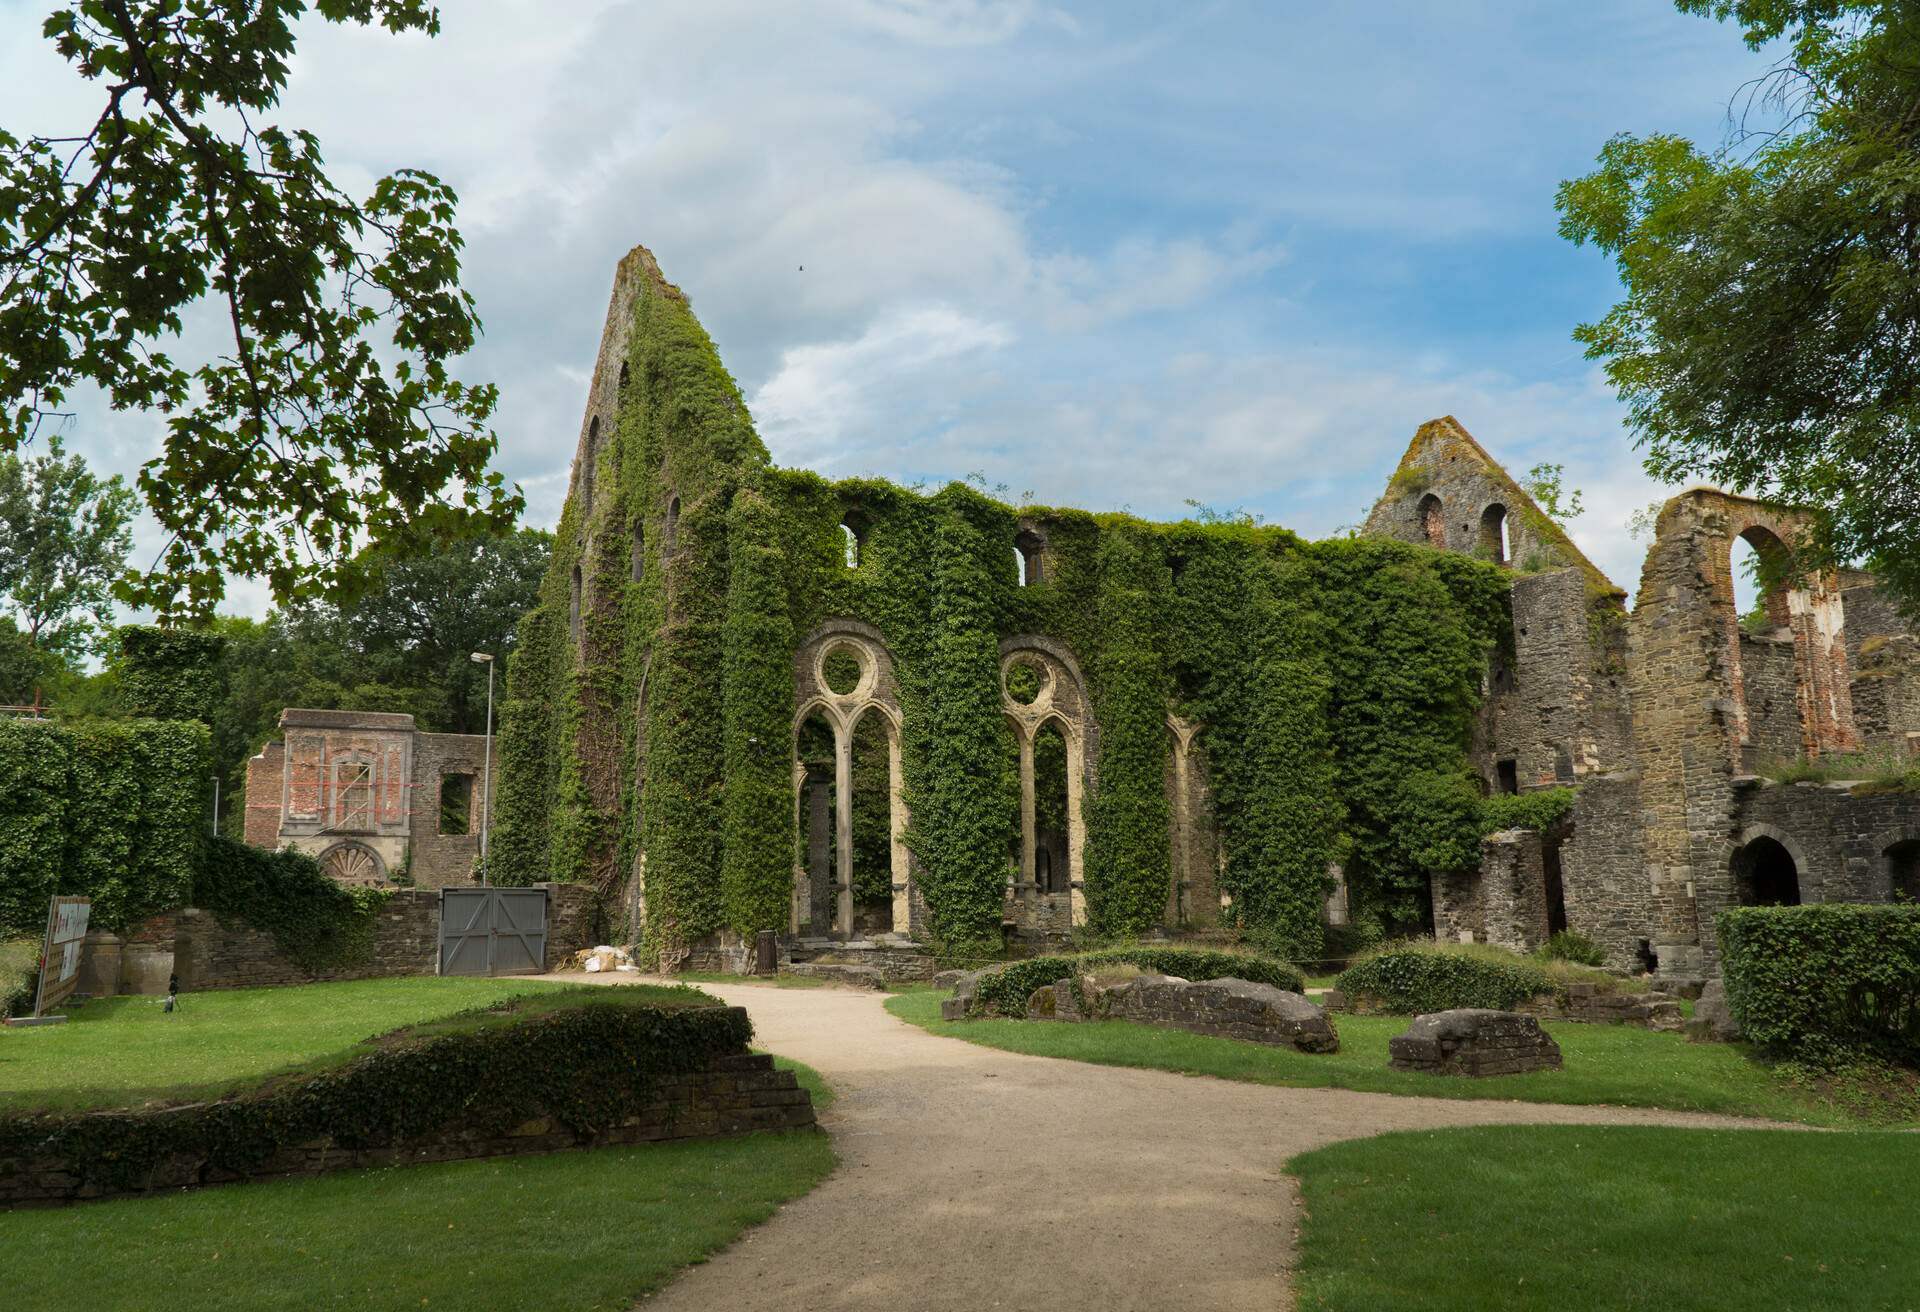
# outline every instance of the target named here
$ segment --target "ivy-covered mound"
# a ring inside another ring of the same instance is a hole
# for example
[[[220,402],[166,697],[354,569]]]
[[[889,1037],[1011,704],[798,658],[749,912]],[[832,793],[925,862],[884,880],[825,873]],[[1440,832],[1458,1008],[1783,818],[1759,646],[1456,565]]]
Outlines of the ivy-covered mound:
[[[1409,945],[1369,955],[1336,977],[1336,985],[1356,1010],[1412,1015],[1461,1008],[1508,1010],[1531,998],[1555,991],[1555,980],[1535,962],[1495,948],[1467,949]]]
[[[1065,646],[1085,677],[1097,726],[1098,761],[1084,802],[1086,907],[1096,933],[1130,938],[1162,921],[1169,903],[1168,712],[1198,723],[1225,854],[1222,882],[1238,924],[1264,946],[1297,958],[1317,957],[1329,866],[1344,865],[1357,919],[1384,927],[1417,920],[1428,871],[1473,865],[1480,842],[1479,798],[1464,765],[1469,723],[1490,646],[1507,638],[1506,576],[1494,565],[1380,539],[1307,542],[1282,529],[1232,521],[1152,524],[1124,515],[1012,507],[956,483],[929,495],[876,480],[835,481],[772,466],[735,384],[682,296],[639,249],[621,267],[635,298],[625,360],[603,364],[583,460],[559,528],[552,566],[507,672],[492,875],[501,882],[590,881],[608,894],[643,875],[648,946],[673,950],[721,930],[785,929],[798,846],[792,783],[795,648],[825,619],[862,620],[883,635],[898,679],[908,838],[935,942],[956,955],[997,950],[1018,807],[1009,804],[999,671],[1000,641],[1033,634]],[[1021,587],[1014,539],[1024,530],[1044,539],[1039,580]]]
[[[270,1086],[263,1091],[164,1113],[133,1110],[58,1116],[26,1115],[0,1118],[0,1172],[34,1157],[62,1160],[68,1173],[110,1191],[146,1188],[157,1172],[191,1161],[212,1180],[261,1170],[279,1151],[322,1138],[344,1148],[377,1148],[436,1133],[453,1124],[474,1136],[498,1135],[536,1117],[549,1117],[576,1136],[602,1130],[647,1105],[661,1077],[698,1071],[719,1057],[745,1052],[752,1028],[743,1011],[715,1006],[664,1006],[623,1003],[601,989],[581,988],[575,997],[532,997],[533,1015],[520,1019],[496,1006],[492,1018],[471,1013],[467,1025],[440,1023],[452,1031],[412,1041],[390,1042],[345,1066]]]
[[[90,895],[92,924],[97,929],[118,930],[151,914],[186,904],[199,866],[210,815],[210,756],[208,728],[198,721],[92,721],[69,723],[0,718],[0,936],[44,934],[50,895]]]
[[[345,886],[327,875],[314,857],[290,848],[272,853],[222,837],[212,837],[192,885],[192,904],[213,913],[224,922],[239,922],[270,933],[290,960],[311,974],[365,962],[371,955],[375,914],[391,895],[390,890]]]
[[[1716,917],[1728,1003],[1742,1035],[1781,1056],[1819,1066],[1844,1065],[1862,1058],[1877,1058],[1920,1068],[1920,906],[1820,904],[1806,906],[1728,909]]]
[[[1188,948],[1141,945],[1072,955],[1050,955],[1019,960],[993,970],[979,979],[968,1014],[1025,1017],[1029,999],[1035,990],[1110,964],[1130,964],[1148,971],[1194,981],[1236,978],[1298,993],[1304,984],[1300,973],[1283,961],[1254,954]]]

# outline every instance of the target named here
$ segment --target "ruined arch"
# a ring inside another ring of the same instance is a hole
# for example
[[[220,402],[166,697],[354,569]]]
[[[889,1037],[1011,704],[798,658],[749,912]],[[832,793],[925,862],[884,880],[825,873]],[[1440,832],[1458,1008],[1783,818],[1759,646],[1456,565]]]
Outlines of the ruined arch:
[[[1756,825],[1742,831],[1729,861],[1735,904],[1745,906],[1798,906],[1803,900],[1803,882],[1806,866],[1788,835],[1770,826]]]
[[[1702,490],[1675,499],[1688,505],[1708,531],[1708,573],[1714,617],[1725,636],[1735,766],[1745,768],[1744,752],[1755,742],[1743,653],[1743,635],[1733,581],[1733,543],[1743,540],[1752,546],[1761,564],[1762,599],[1771,629],[1791,636],[1794,679],[1794,711],[1798,719],[1800,752],[1808,757],[1854,750],[1857,745],[1844,634],[1844,609],[1837,575],[1831,570],[1796,571],[1792,544],[1809,528],[1805,513],[1748,498]],[[1660,523],[1668,532],[1685,532],[1692,526],[1663,510]]]
[[[866,716],[875,714],[885,735],[890,909],[887,919],[894,933],[908,934],[913,916],[911,863],[904,839],[908,816],[904,800],[901,755],[901,713],[892,656],[877,630],[861,622],[841,619],[822,623],[799,644],[795,654],[794,782],[796,830],[802,835],[808,864],[796,870],[792,928],[814,919],[824,899],[816,886],[811,905],[802,906],[802,887],[813,887],[830,864],[833,879],[830,921],[834,933],[851,936],[855,929],[855,885],[860,876],[854,848],[854,739]],[[800,736],[811,718],[824,724],[832,739],[831,782],[825,778],[821,763],[802,760]],[[859,665],[858,676],[846,691],[836,691],[828,682],[827,663],[835,655],[850,655]],[[831,861],[825,860],[818,825],[825,821],[823,796],[832,798]]]
[[[1920,902],[1920,831],[1908,829],[1882,836],[1875,843],[1884,880],[1882,895],[1889,901]]]
[[[1029,526],[1024,526],[1017,534],[1014,541],[1018,582],[1020,586],[1032,586],[1046,581],[1045,563],[1046,541],[1044,536]]]
[[[1056,927],[1062,910],[1068,928],[1085,923],[1084,859],[1086,832],[1083,810],[1095,753],[1095,725],[1080,668],[1064,646],[1040,635],[1021,635],[1000,643],[1002,714],[1011,727],[1019,752],[1020,800],[1019,856],[1012,895],[1015,919],[1029,929]],[[1046,888],[1043,892],[1039,877],[1042,839],[1037,793],[1036,750],[1042,729],[1057,730],[1064,744],[1066,809],[1063,853],[1049,848]],[[1030,697],[1017,696],[1020,686],[1015,670],[1033,669],[1039,677]],[[1064,880],[1056,862],[1058,855],[1065,855]]]

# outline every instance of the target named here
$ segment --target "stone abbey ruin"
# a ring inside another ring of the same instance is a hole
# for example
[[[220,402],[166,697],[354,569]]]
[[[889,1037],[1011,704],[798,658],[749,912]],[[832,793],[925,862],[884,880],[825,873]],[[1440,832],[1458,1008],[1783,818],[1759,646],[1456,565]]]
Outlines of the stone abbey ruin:
[[[595,885],[611,920],[664,963],[739,967],[756,932],[819,938],[898,934],[958,956],[1088,931],[1113,936],[1238,934],[1303,960],[1346,938],[1421,930],[1529,950],[1567,926],[1601,943],[1613,963],[1687,980],[1716,972],[1715,912],[1735,904],[1920,896],[1920,796],[1900,790],[1769,782],[1763,768],[1873,749],[1905,756],[1920,733],[1920,676],[1911,635],[1867,574],[1770,574],[1766,625],[1740,623],[1729,555],[1739,537],[1778,565],[1804,522],[1795,511],[1715,491],[1691,490],[1665,503],[1631,612],[1624,597],[1454,419],[1423,424],[1359,536],[1319,542],[1230,517],[1156,525],[1125,515],[1006,505],[959,483],[934,492],[775,467],[687,299],[640,248],[619,264],[551,569],[507,673],[490,875],[502,883],[571,880]]]

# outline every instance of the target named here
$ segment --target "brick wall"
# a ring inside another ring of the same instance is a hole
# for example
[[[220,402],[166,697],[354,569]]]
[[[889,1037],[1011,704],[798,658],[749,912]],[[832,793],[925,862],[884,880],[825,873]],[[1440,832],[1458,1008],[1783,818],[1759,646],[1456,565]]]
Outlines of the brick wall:
[[[278,848],[281,817],[281,793],[284,771],[284,745],[277,740],[264,745],[261,752],[248,760],[245,778],[243,840],[250,845],[271,850]]]
[[[416,885],[425,889],[470,884],[479,848],[486,782],[486,736],[420,733],[414,737],[411,829],[408,872]],[[444,777],[460,773],[472,777],[467,833],[441,833],[441,790]]]

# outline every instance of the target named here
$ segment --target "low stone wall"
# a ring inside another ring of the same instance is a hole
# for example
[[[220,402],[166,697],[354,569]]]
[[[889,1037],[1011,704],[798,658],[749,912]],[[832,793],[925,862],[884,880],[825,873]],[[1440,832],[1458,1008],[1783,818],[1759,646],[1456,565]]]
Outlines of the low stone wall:
[[[376,916],[371,953],[365,963],[311,973],[288,958],[270,933],[236,922],[225,922],[205,910],[191,907],[153,917],[130,930],[123,939],[110,935],[90,935],[83,970],[84,990],[95,996],[163,993],[170,973],[178,975],[182,989],[191,992],[436,973],[440,898],[438,890],[405,889],[393,892]],[[590,886],[547,883],[548,923],[544,968],[558,970],[574,952],[593,945],[594,895]]]
[[[790,1071],[775,1070],[771,1055],[742,1053],[718,1058],[706,1070],[659,1079],[654,1098],[639,1111],[596,1133],[575,1134],[550,1117],[537,1117],[500,1134],[483,1134],[453,1124],[427,1135],[380,1147],[349,1147],[330,1137],[316,1138],[271,1154],[259,1168],[244,1175],[212,1165],[203,1157],[175,1153],[137,1187],[115,1188],[79,1178],[68,1163],[56,1157],[0,1158],[0,1207],[47,1205],[236,1182],[316,1175],[339,1170],[406,1165],[693,1138],[730,1136],[765,1130],[800,1128],[816,1123],[810,1097]],[[204,1114],[204,1104],[148,1112],[153,1119]]]

